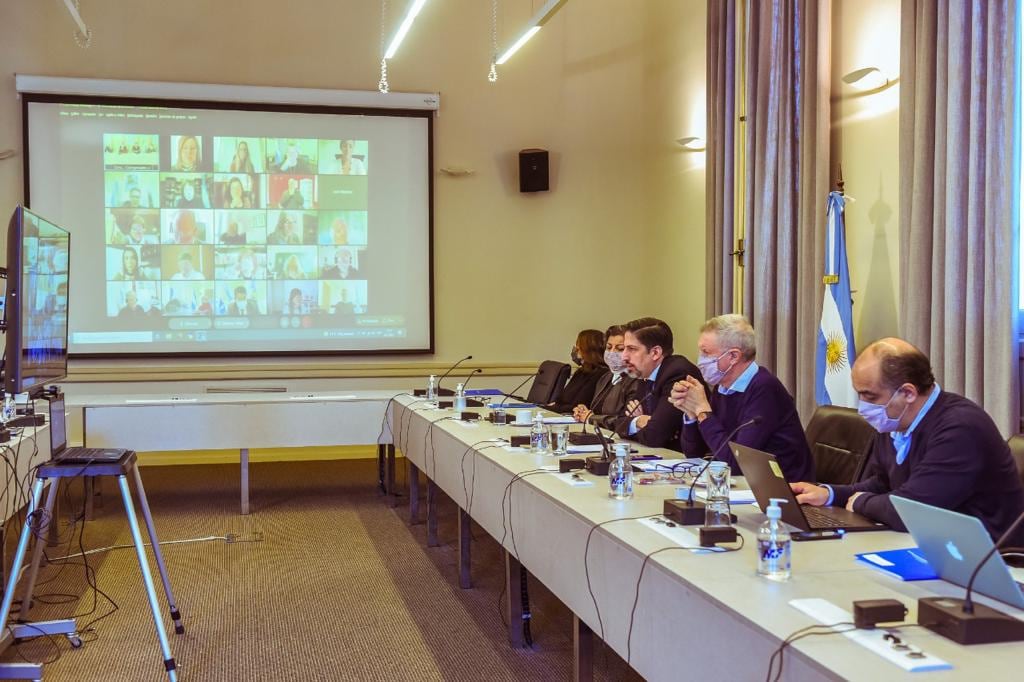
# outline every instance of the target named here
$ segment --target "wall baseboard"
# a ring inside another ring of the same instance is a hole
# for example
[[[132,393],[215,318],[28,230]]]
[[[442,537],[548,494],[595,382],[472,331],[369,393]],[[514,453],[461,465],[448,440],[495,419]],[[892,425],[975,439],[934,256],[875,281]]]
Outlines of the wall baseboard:
[[[352,446],[250,449],[250,463],[300,461],[310,461],[372,459],[377,458],[377,449],[374,445]],[[138,453],[140,466],[196,465],[205,464],[239,464],[240,453],[236,450],[195,450],[191,451],[155,451]]]

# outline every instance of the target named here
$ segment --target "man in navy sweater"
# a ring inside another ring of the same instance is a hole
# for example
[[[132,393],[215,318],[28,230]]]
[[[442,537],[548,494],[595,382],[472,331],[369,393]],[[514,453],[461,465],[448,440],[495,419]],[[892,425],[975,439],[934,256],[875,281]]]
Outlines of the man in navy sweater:
[[[858,357],[852,371],[852,383],[860,399],[859,412],[878,432],[864,480],[852,485],[820,486],[805,482],[791,484],[799,503],[842,506],[900,530],[906,529],[890,500],[892,494],[977,517],[995,539],[1001,535],[1024,510],[1024,490],[1009,449],[991,418],[973,401],[941,389],[935,381],[928,358],[918,349],[902,339],[886,338],[869,345]],[[1018,547],[1024,540],[1024,532],[1010,542]]]
[[[711,396],[694,376],[687,376],[673,387],[670,400],[683,414],[680,441],[682,451],[689,457],[700,456],[709,451],[719,460],[727,462],[736,475],[743,474],[730,449],[724,445],[730,440],[774,454],[788,480],[814,480],[814,463],[793,398],[774,374],[755,363],[756,348],[754,329],[742,315],[723,315],[708,320],[700,330],[698,367],[703,378],[712,389]]]

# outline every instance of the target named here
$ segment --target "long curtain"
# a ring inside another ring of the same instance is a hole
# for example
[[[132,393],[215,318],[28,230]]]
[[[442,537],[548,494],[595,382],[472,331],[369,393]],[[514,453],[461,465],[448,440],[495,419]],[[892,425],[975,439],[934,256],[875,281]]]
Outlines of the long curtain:
[[[744,139],[745,173],[741,181],[746,229],[743,310],[756,328],[759,362],[772,370],[793,394],[805,422],[814,409],[815,350],[821,301],[822,250],[828,187],[830,6],[827,0],[746,0],[746,29],[743,36],[746,78],[744,89],[746,122]],[[732,226],[724,221],[730,212],[707,213],[709,256],[721,257],[715,249],[731,250]],[[723,37],[712,39],[711,30],[728,31],[728,22],[711,23],[733,2],[709,0],[708,62],[710,79],[712,60],[720,59]],[[732,202],[732,187],[719,186],[719,153],[728,153],[717,143],[708,147],[708,192],[723,195],[725,202]],[[732,311],[733,303],[725,284],[708,296],[709,315]],[[714,260],[709,275],[726,280],[732,277],[731,262]],[[709,129],[736,123],[722,118],[727,114],[709,104]],[[709,82],[708,93],[726,91],[732,84]],[[716,73],[734,74],[736,70],[716,69]]]
[[[707,7],[707,67],[706,222],[707,226],[706,247],[706,309],[710,316],[732,308],[734,297],[733,266],[731,252],[736,239],[734,194],[735,190],[736,88],[736,5],[734,1],[709,0]]]
[[[965,395],[983,406],[1006,436],[1019,430],[1018,328],[1015,283],[1016,251],[1013,189],[1014,89],[1017,7],[1016,0],[903,0],[901,26],[900,184],[901,334],[930,356],[937,378],[944,388]]]

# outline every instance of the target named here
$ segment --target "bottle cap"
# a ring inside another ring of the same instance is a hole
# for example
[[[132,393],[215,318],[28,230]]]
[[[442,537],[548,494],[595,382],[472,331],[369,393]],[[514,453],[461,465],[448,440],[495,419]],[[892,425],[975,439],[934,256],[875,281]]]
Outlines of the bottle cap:
[[[781,519],[781,507],[778,506],[779,503],[788,503],[788,500],[780,498],[770,498],[769,505],[765,512],[769,519]]]

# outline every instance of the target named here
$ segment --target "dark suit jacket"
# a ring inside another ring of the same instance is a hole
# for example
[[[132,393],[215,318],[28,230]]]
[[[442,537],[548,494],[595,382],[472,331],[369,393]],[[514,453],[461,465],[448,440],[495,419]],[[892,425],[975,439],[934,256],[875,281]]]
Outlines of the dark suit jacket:
[[[646,446],[679,449],[679,434],[682,421],[682,413],[667,401],[673,384],[689,375],[703,382],[699,369],[685,357],[673,354],[663,360],[654,383],[649,392],[645,385],[640,383],[638,400],[642,402],[648,392],[651,418],[645,427],[632,436],[627,435],[632,416],[625,416],[616,420],[616,431],[621,437],[630,438]]]
[[[629,401],[640,398],[639,392],[643,387],[643,382],[623,374],[618,382],[609,388],[608,386],[614,376],[610,372],[599,380],[595,389],[595,398],[589,406],[593,413],[589,421],[604,429],[615,430],[616,420],[623,415],[626,405]]]
[[[576,370],[562,390],[557,402],[548,405],[548,409],[562,413],[571,413],[575,406],[581,404],[589,404],[594,397],[597,384],[602,378],[610,374],[607,368],[603,365],[588,371],[581,367]]]

